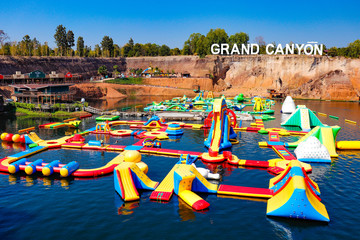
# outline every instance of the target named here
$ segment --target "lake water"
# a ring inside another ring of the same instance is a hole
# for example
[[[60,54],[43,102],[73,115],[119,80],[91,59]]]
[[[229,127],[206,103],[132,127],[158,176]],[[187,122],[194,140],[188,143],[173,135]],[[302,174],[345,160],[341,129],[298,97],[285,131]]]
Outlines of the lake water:
[[[226,198],[215,195],[200,194],[210,205],[210,209],[204,212],[195,212],[175,195],[168,204],[149,201],[150,191],[141,192],[140,202],[124,203],[114,190],[112,175],[90,180],[62,179],[56,176],[45,178],[40,175],[33,176],[0,174],[0,239],[178,239],[359,239],[359,225],[360,213],[358,206],[360,199],[360,151],[338,151],[340,156],[330,164],[312,164],[313,172],[309,176],[318,183],[321,193],[322,202],[326,207],[331,220],[329,224],[309,221],[298,221],[290,219],[270,218],[266,216],[266,201],[242,198]],[[329,125],[338,125],[342,127],[336,140],[360,140],[359,125],[348,124],[344,122],[344,118],[360,122],[360,103],[305,101],[298,100],[295,104],[304,104],[312,110],[337,116],[339,120],[318,116],[321,121]],[[268,171],[236,168],[224,164],[216,165],[204,164],[198,161],[197,166],[206,166],[222,175],[220,183],[234,185],[267,188],[272,175]],[[32,160],[43,159],[47,162],[58,159],[65,163],[75,160],[79,162],[82,169],[102,166],[119,154],[110,152],[86,151],[57,149],[43,152],[30,158]],[[268,136],[254,133],[243,132],[238,134],[240,143],[233,146],[233,153],[242,159],[263,160],[277,158],[275,152],[269,149],[259,149],[257,142],[267,140]],[[203,141],[205,136],[203,130],[194,131],[186,129],[182,138],[176,141],[162,141],[162,148],[183,149],[194,151],[205,151]],[[179,159],[147,155],[142,155],[142,160],[149,165],[148,176],[155,181],[161,181]],[[58,119],[8,118],[0,118],[0,132],[14,132],[19,129],[34,126]],[[132,137],[120,138],[110,138],[105,136],[87,135],[85,140],[102,139],[106,142],[128,145],[139,140]],[[68,134],[65,128],[53,130],[41,129],[37,134],[44,139],[57,138]],[[20,145],[2,143],[0,150],[0,158],[22,151]],[[275,107],[275,120],[265,122],[265,127],[279,127],[281,120],[286,117],[280,114],[281,105],[278,101]],[[82,120],[80,128],[83,130],[96,125],[94,118]],[[297,137],[285,137],[282,141],[293,141]],[[250,126],[249,122],[243,122],[243,126]]]

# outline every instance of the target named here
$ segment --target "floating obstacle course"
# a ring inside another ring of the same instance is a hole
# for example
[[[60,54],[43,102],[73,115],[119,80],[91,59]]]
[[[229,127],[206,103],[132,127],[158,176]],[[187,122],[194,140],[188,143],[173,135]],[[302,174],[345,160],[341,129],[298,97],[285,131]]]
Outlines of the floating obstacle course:
[[[336,156],[336,149],[345,148],[360,149],[358,141],[344,141],[336,142],[336,136],[340,128],[336,126],[330,127],[322,125],[315,126],[316,119],[312,119],[313,112],[302,108],[299,112],[299,127],[304,131],[292,131],[284,129],[267,128],[261,117],[255,117],[255,122],[245,130],[256,133],[269,134],[269,141],[258,145],[265,147],[269,147],[277,153],[280,158],[267,160],[250,160],[240,159],[231,153],[231,146],[235,143],[237,135],[235,131],[244,130],[238,126],[234,115],[225,99],[214,99],[212,110],[204,124],[195,124],[176,122],[167,123],[156,117],[151,118],[147,121],[106,120],[94,127],[75,135],[67,136],[53,140],[41,140],[34,131],[23,135],[28,148],[31,144],[37,144],[32,148],[17,154],[0,159],[0,170],[13,174],[23,171],[27,174],[33,174],[37,172],[45,176],[76,177],[96,177],[114,173],[114,189],[124,201],[137,201],[140,197],[142,190],[152,191],[150,199],[156,201],[170,201],[174,193],[195,210],[203,210],[211,207],[211,203],[201,198],[197,193],[237,196],[268,199],[267,215],[329,222],[329,216],[319,197],[320,191],[316,183],[310,179],[307,174],[311,172],[311,165],[298,161],[289,148],[296,146],[314,136],[332,155]],[[209,142],[209,154],[221,156],[222,160],[234,166],[266,169],[270,173],[277,176],[270,180],[269,188],[259,188],[218,184],[210,183],[198,169],[190,165],[207,153],[162,148],[160,140],[166,140],[171,133],[182,136],[184,128],[210,130],[206,141]],[[38,159],[32,162],[28,161],[26,157],[51,148],[71,148],[77,150],[115,151],[121,153],[104,166],[96,169],[81,169],[78,163],[73,161],[66,164],[57,160],[49,161]],[[135,157],[130,161],[124,160],[129,152],[138,156],[142,153],[178,157],[178,162],[160,183],[154,181],[147,177],[147,165]],[[139,138],[138,142],[128,146],[109,144],[96,140],[86,141],[85,134],[106,134],[110,137],[130,137]],[[280,138],[289,134],[296,135],[304,135],[300,140],[294,143],[283,143]],[[118,125],[129,125],[130,129],[113,129]],[[306,206],[300,204],[306,201]]]

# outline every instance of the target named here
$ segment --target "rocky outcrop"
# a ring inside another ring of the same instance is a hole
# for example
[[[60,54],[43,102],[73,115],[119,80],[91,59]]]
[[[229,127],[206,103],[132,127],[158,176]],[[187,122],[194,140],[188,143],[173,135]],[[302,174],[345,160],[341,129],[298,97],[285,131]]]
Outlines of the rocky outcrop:
[[[144,81],[143,81],[145,85],[161,86],[174,87],[184,89],[195,89],[199,86],[201,90],[213,91],[213,84],[212,79],[203,77],[204,78],[144,78]]]
[[[325,56],[302,56],[295,55],[291,56],[243,56],[233,57],[232,61],[225,61],[225,65],[230,66],[223,80],[220,78],[214,87],[215,90],[222,91],[227,94],[236,94],[240,92],[252,95],[261,94],[266,95],[267,89],[275,89],[286,93],[294,97],[334,100],[358,100],[360,95],[360,59],[349,59],[341,57],[332,58]]]
[[[70,87],[70,90],[75,92],[75,96],[78,98],[83,97],[87,99],[100,99],[119,98],[139,96],[150,96],[154,95],[165,96],[178,96],[184,94],[188,96],[195,96],[195,93],[190,89],[186,90],[186,89],[180,91],[176,88],[147,86],[133,85],[112,84],[104,83],[84,83],[82,84],[77,84]]]
[[[125,93],[121,87],[118,87],[120,86],[116,84],[98,83],[86,83],[82,84],[77,84],[70,87],[70,91],[74,92],[76,97],[79,98],[91,98],[95,99],[114,98],[123,98],[127,96],[123,93]]]

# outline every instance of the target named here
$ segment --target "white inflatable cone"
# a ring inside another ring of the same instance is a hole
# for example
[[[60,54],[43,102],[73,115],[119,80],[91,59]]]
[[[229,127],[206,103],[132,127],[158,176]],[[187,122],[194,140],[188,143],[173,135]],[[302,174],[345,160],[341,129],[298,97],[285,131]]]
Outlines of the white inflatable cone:
[[[291,96],[287,96],[284,101],[282,107],[282,113],[289,114],[293,113],[294,111],[295,113],[296,108],[295,104]]]

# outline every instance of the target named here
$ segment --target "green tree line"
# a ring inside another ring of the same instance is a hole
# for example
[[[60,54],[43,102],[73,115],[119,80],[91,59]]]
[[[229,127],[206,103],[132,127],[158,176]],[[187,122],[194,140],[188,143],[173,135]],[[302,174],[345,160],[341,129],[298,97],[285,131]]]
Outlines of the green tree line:
[[[239,32],[229,36],[223,28],[212,29],[205,35],[198,33],[192,33],[185,42],[182,49],[176,48],[171,48],[165,44],[161,45],[153,43],[135,43],[132,38],[125,44],[121,46],[115,43],[112,38],[108,36],[104,36],[101,42],[93,47],[86,45],[83,37],[79,35],[75,43],[75,36],[72,30],[68,30],[61,24],[55,29],[54,40],[56,47],[50,48],[48,42],[40,43],[36,38],[32,38],[26,34],[21,41],[9,41],[8,35],[2,30],[0,30],[0,55],[23,56],[68,56],[91,57],[128,57],[151,56],[191,55],[196,55],[202,57],[211,54],[211,45],[215,43],[228,43],[232,47],[235,43],[239,45],[249,43],[249,35],[243,32]],[[323,53],[332,56],[342,56],[356,58],[360,58],[360,40],[357,40],[342,48],[332,47]],[[261,36],[255,38],[255,40],[260,46],[260,54],[265,54],[265,42]]]

